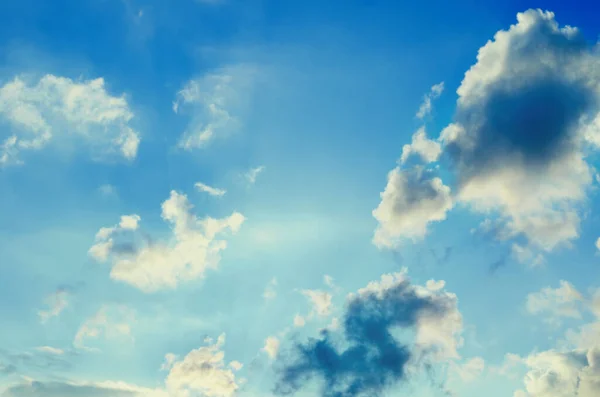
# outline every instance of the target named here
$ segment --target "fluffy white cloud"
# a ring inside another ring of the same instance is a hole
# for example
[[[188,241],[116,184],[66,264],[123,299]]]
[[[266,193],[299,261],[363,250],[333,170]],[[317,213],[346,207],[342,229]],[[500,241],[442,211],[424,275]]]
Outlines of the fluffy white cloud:
[[[327,316],[331,313],[332,303],[332,295],[327,292],[319,290],[304,290],[300,291],[311,303],[313,307],[311,315],[315,314],[323,317]]]
[[[271,336],[265,340],[265,344],[261,351],[264,351],[272,360],[276,357],[280,347],[280,342],[278,338]]]
[[[189,352],[182,360],[178,361],[171,355],[167,355],[167,362],[165,366],[169,371],[166,381],[166,388],[173,397],[185,397],[199,395],[210,397],[230,397],[235,394],[243,380],[236,380],[235,372],[242,368],[241,362],[233,361],[226,365],[222,348],[225,342],[225,335],[221,334],[215,343],[211,339],[207,340],[208,345]]]
[[[206,270],[216,268],[220,260],[220,254],[227,246],[227,242],[216,237],[228,230],[234,233],[238,231],[245,219],[243,215],[237,212],[222,219],[207,218],[199,219],[191,212],[194,206],[189,203],[186,195],[172,191],[169,198],[162,205],[162,218],[172,226],[173,235],[169,242],[155,241],[151,242],[135,233],[140,218],[130,219],[124,223],[123,217],[119,226],[100,229],[96,236],[96,244],[89,249],[90,255],[100,262],[110,261],[112,265],[111,278],[128,283],[146,292],[154,292],[161,289],[174,288],[182,281],[189,281],[203,277]]]
[[[195,185],[198,191],[207,193],[212,196],[218,197],[222,197],[226,194],[226,190],[225,189],[215,188],[200,182],[197,182]]]
[[[443,93],[444,87],[444,82],[435,85],[431,87],[430,92],[424,96],[423,101],[419,108],[419,109],[416,115],[418,119],[422,119],[426,116],[431,113],[432,107],[432,100],[437,98]]]
[[[532,248],[542,252],[565,246],[579,235],[580,217],[577,206],[586,198],[586,190],[592,181],[592,173],[585,159],[585,149],[592,135],[590,126],[600,113],[598,102],[600,95],[600,59],[597,52],[591,50],[578,30],[569,26],[560,27],[550,12],[531,10],[517,14],[517,23],[505,31],[500,31],[479,50],[477,61],[466,74],[457,92],[459,96],[454,122],[443,131],[440,138],[457,174],[459,188],[457,194],[459,200],[486,214],[498,214],[504,224],[503,237],[524,236]]]
[[[87,346],[87,342],[91,340],[97,340],[102,337],[108,339],[121,338],[125,338],[130,341],[134,341],[131,332],[131,323],[134,319],[135,315],[133,311],[123,306],[111,307],[106,305],[101,307],[95,315],[85,321],[80,327],[77,332],[73,342],[74,347],[82,349],[91,349]]]
[[[64,289],[59,289],[51,295],[46,298],[45,302],[48,309],[39,311],[38,314],[42,323],[46,323],[51,318],[59,316],[66,307],[68,306],[69,302],[70,295],[68,291]]]
[[[0,146],[0,166],[23,163],[19,155],[21,151],[39,150],[54,142],[59,145],[83,144],[91,149],[92,157],[98,160],[116,156],[130,160],[136,157],[140,136],[129,124],[134,116],[124,96],[113,96],[108,93],[103,78],[85,81],[75,81],[68,78],[51,75],[46,75],[36,82],[30,83],[18,77],[0,87],[0,117],[12,124],[13,133],[4,139]]]
[[[374,244],[380,247],[394,247],[403,239],[417,240],[423,238],[427,232],[427,226],[432,222],[444,220],[447,212],[452,208],[453,204],[450,188],[444,184],[439,177],[434,176],[432,172],[420,167],[415,167],[409,170],[393,169],[388,175],[388,182],[385,190],[381,194],[381,201],[378,207],[373,211],[373,215],[379,223],[373,239]]]
[[[561,280],[559,288],[553,288],[547,287],[538,292],[529,294],[527,298],[526,307],[529,312],[533,314],[548,314],[548,321],[557,321],[560,317],[581,318],[581,308],[584,298],[578,290],[569,282]]]
[[[173,105],[173,110],[177,113],[185,112],[190,114],[191,119],[179,143],[180,147],[187,150],[204,147],[215,138],[230,134],[239,129],[241,124],[239,114],[245,107],[256,71],[254,67],[247,65],[236,65],[219,70],[196,79],[191,80],[177,93],[177,97]]]
[[[411,156],[418,156],[424,163],[429,163],[437,161],[442,151],[440,143],[436,141],[428,139],[426,133],[425,128],[421,127],[412,135],[412,143],[404,145],[401,156],[400,161],[403,164],[407,162]]]

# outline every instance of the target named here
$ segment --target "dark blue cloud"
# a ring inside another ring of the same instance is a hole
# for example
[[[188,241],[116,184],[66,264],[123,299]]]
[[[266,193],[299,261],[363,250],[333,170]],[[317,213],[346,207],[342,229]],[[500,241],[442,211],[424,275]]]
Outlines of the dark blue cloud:
[[[344,349],[340,349],[334,337],[328,331],[322,331],[319,338],[311,338],[308,342],[296,344],[289,356],[281,355],[278,371],[279,378],[275,390],[276,394],[283,395],[293,394],[313,380],[320,380],[322,384],[321,395],[327,397],[377,396],[387,388],[406,379],[406,365],[412,357],[411,346],[400,342],[391,333],[393,328],[412,328],[417,322],[419,315],[425,311],[430,314],[443,316],[450,308],[442,301],[433,299],[429,296],[420,296],[407,280],[403,280],[390,288],[376,292],[372,291],[360,294],[352,298],[347,306],[343,321]]]

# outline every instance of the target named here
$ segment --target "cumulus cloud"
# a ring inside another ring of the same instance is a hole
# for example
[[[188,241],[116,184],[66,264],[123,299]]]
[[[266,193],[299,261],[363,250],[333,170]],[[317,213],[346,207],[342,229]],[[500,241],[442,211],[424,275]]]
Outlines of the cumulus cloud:
[[[61,288],[56,291],[52,294],[46,298],[45,302],[47,306],[47,310],[41,310],[37,313],[42,323],[46,323],[50,319],[54,317],[58,317],[69,304],[70,294],[67,290]]]
[[[100,78],[84,81],[75,81],[68,78],[45,74],[38,82],[30,82],[18,77],[0,87],[0,117],[11,125],[11,136],[5,137],[0,146],[0,166],[22,164],[21,152],[39,150],[47,146],[52,142],[65,146],[76,144],[88,147],[96,160],[119,157],[129,160],[135,158],[140,140],[140,134],[129,125],[134,116],[124,96],[113,96],[106,91],[104,79]]]
[[[420,160],[426,163],[431,163],[437,161],[442,151],[440,143],[434,140],[427,139],[425,128],[421,126],[413,135],[411,144],[404,144],[400,160],[401,164],[405,163],[413,156],[418,156]]]
[[[581,305],[584,301],[582,294],[569,282],[561,280],[559,288],[546,287],[539,291],[528,295],[526,305],[527,310],[532,314],[544,314],[548,315],[548,321],[554,322],[558,321],[561,317],[576,318],[581,318]]]
[[[263,348],[261,349],[272,359],[273,359],[277,356],[280,346],[280,342],[278,338],[271,336],[265,340],[265,344]]]
[[[200,182],[196,182],[195,186],[198,191],[207,193],[212,196],[218,197],[222,197],[226,194],[226,190],[224,189],[216,188],[212,187]]]
[[[234,234],[238,231],[245,219],[242,214],[235,212],[229,216],[221,219],[207,218],[199,219],[192,213],[193,205],[189,203],[186,195],[171,190],[170,197],[162,205],[162,218],[171,225],[173,236],[169,241],[149,241],[136,232],[141,217],[134,215],[121,218],[121,223],[117,226],[100,229],[96,236],[96,243],[90,248],[89,253],[92,257],[101,262],[109,261],[112,265],[111,278],[127,283],[140,289],[145,292],[154,292],[161,289],[174,288],[181,282],[202,278],[207,270],[217,268],[220,260],[220,254],[227,246],[227,241],[216,238],[228,230]]]
[[[320,337],[296,345],[293,351],[279,356],[278,380],[275,392],[279,394],[289,394],[298,391],[314,378],[322,381],[320,396],[379,396],[386,388],[407,379],[407,367],[417,361],[431,363],[443,359],[457,357],[456,348],[461,342],[459,336],[462,329],[462,320],[456,306],[457,301],[454,295],[438,289],[434,290],[410,284],[405,272],[383,275],[380,281],[371,282],[364,288],[349,296],[341,324],[344,338],[343,343],[338,343],[327,329],[322,331]],[[398,329],[413,331],[413,341],[400,341],[392,331]],[[344,350],[337,346],[345,346]]]
[[[379,223],[372,242],[379,247],[393,248],[401,241],[407,239],[414,241],[423,238],[426,234],[429,223],[444,220],[448,211],[452,208],[453,204],[450,188],[443,184],[442,180],[431,171],[418,166],[408,170],[403,170],[398,167],[388,173],[388,183],[381,195],[381,201],[378,207],[373,211],[373,215]]]
[[[173,105],[174,113],[184,113],[189,114],[191,119],[179,143],[180,147],[187,150],[204,147],[210,142],[218,137],[223,137],[239,129],[241,125],[239,114],[244,107],[256,72],[255,68],[248,65],[238,65],[228,67],[189,81],[178,93]]]
[[[435,85],[431,87],[430,92],[424,96],[423,101],[419,108],[419,109],[416,115],[418,119],[422,119],[431,113],[432,107],[432,100],[437,98],[443,93],[444,87],[444,82]]]
[[[134,312],[128,308],[123,306],[113,307],[103,305],[95,315],[85,321],[78,330],[74,339],[73,344],[76,348],[92,350],[97,350],[87,346],[88,341],[97,340],[102,337],[107,339],[124,338],[133,342],[133,337],[131,333],[131,323],[135,316]]]
[[[165,368],[170,371],[166,379],[166,388],[173,396],[189,396],[200,395],[208,397],[232,397],[243,383],[243,379],[237,380],[235,373],[242,368],[241,362],[233,361],[226,365],[222,348],[225,343],[225,334],[221,334],[214,344],[211,339],[207,339],[207,345],[189,352],[182,360],[178,361],[171,355],[167,355]]]
[[[497,214],[504,224],[504,235],[508,237],[524,237],[532,247],[543,252],[567,245],[579,235],[580,217],[577,206],[586,197],[586,189],[592,181],[592,173],[585,159],[586,137],[590,135],[590,123],[599,115],[600,57],[587,44],[577,28],[558,26],[553,13],[537,10],[517,14],[517,23],[505,31],[499,31],[478,53],[477,62],[466,74],[457,92],[459,96],[454,122],[443,130],[440,138],[445,153],[458,177],[458,199],[477,211]]]
[[[306,323],[306,318],[298,314],[296,314],[293,321],[294,326],[300,328],[298,327],[303,327]]]

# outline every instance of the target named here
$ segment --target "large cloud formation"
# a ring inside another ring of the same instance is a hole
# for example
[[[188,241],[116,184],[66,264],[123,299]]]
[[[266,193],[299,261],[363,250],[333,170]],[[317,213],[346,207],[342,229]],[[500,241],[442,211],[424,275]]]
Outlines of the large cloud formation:
[[[455,174],[456,185],[453,189],[456,201],[466,204],[475,211],[497,218],[502,224],[501,237],[520,239],[522,246],[515,246],[516,251],[531,250],[546,252],[565,245],[579,236],[580,206],[593,179],[593,171],[586,161],[586,153],[600,146],[600,53],[597,47],[590,47],[577,29],[569,26],[560,27],[551,12],[529,10],[517,15],[517,23],[506,30],[500,31],[479,50],[476,63],[467,71],[457,92],[459,97],[453,122],[442,131],[439,140],[442,146],[441,158]],[[412,213],[400,207],[395,215],[430,221],[439,220],[440,207],[431,208],[430,219],[423,212]],[[388,223],[396,235],[403,235],[412,223]],[[535,257],[531,254],[521,258]]]
[[[442,290],[444,282],[430,282],[427,287],[415,286],[410,283],[405,272],[385,275],[377,282],[371,282],[368,286],[349,296],[342,324],[345,348],[340,350],[335,337],[327,331],[322,331],[321,336],[297,345],[291,354],[280,354],[279,379],[275,390],[277,394],[292,394],[315,378],[322,381],[321,395],[326,397],[376,396],[392,385],[405,379],[408,371],[415,368],[416,363],[432,362],[447,358],[458,358],[457,348],[461,342],[459,335],[462,329],[462,318],[457,309],[457,296]],[[393,333],[398,329],[412,331],[413,340],[404,342],[398,339]]]
[[[30,84],[22,78],[18,77],[0,87],[0,119],[8,122],[12,127],[12,134],[0,142],[0,166],[21,164],[20,152],[43,149],[52,141],[85,143],[92,151],[92,155],[96,160],[118,156],[130,160],[136,157],[140,136],[129,124],[134,115],[124,96],[113,96],[108,93],[103,78],[85,81],[75,81],[65,77],[45,75],[36,83]]]
[[[207,218],[199,219],[191,212],[193,205],[189,203],[186,195],[172,191],[169,198],[162,205],[162,218],[172,226],[173,234],[172,241],[166,242],[157,241],[152,242],[136,233],[141,218],[136,214],[123,216],[117,226],[100,228],[96,236],[96,242],[89,250],[89,255],[100,262],[112,262],[111,278],[128,283],[146,292],[154,292],[161,289],[174,288],[181,282],[201,278],[206,270],[216,268],[220,260],[220,252],[226,248],[228,242],[216,238],[228,230],[234,233],[238,231],[245,219],[242,214],[235,212],[229,216],[221,219]]]

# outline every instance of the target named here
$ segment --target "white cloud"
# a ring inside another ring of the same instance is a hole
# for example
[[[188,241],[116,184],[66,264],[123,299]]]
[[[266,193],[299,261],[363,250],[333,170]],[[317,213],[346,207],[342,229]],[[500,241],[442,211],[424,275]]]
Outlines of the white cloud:
[[[198,191],[207,193],[212,196],[217,197],[221,197],[225,195],[227,190],[223,189],[217,188],[212,187],[198,181],[195,185]]]
[[[13,134],[5,138],[0,148],[0,165],[21,164],[20,152],[40,150],[53,142],[58,145],[67,146],[74,144],[81,144],[90,148],[94,159],[98,160],[116,156],[130,160],[136,157],[140,136],[129,124],[134,116],[124,96],[111,96],[106,90],[103,78],[78,82],[68,78],[45,74],[37,83],[30,84],[19,77],[0,87],[0,117],[11,123]]]
[[[173,396],[182,397],[200,395],[208,397],[230,397],[235,394],[243,380],[236,380],[235,372],[241,369],[241,364],[234,360],[227,366],[224,361],[225,356],[222,350],[225,342],[225,334],[221,334],[215,343],[211,339],[207,340],[208,345],[191,351],[181,361],[173,360],[173,355],[167,356],[167,367],[169,371],[166,381],[166,388]]]
[[[562,317],[577,318],[581,318],[581,311],[580,307],[584,300],[584,298],[581,294],[573,285],[561,279],[559,287],[554,289],[549,287],[545,288],[538,292],[529,294],[527,298],[526,309],[532,314],[548,314],[548,321],[556,322]]]
[[[277,296],[277,292],[276,288],[278,283],[276,278],[272,278],[265,289],[263,296],[264,299],[269,300],[273,299]]]
[[[379,223],[372,242],[379,247],[395,247],[403,239],[417,240],[423,238],[426,234],[429,223],[444,220],[447,212],[452,208],[453,204],[450,188],[444,185],[440,178],[434,176],[431,172],[419,167],[408,170],[403,170],[396,168],[389,172],[387,186],[381,194],[381,201],[378,207],[373,211],[373,215]]]
[[[256,71],[254,67],[247,65],[237,65],[224,68],[196,79],[191,80],[177,93],[177,97],[173,105],[174,113],[189,112],[191,116],[191,120],[186,129],[179,143],[180,147],[189,150],[204,147],[214,139],[230,134],[240,128],[241,124],[238,113],[245,107]]]
[[[590,126],[600,113],[597,103],[600,98],[600,58],[597,52],[591,49],[577,29],[567,26],[560,28],[552,13],[535,10],[517,14],[517,23],[505,31],[500,31],[478,51],[477,62],[466,74],[457,92],[459,96],[454,123],[445,128],[440,138],[457,174],[459,185],[456,198],[480,213],[498,215],[504,226],[502,235],[510,238],[520,236],[525,237],[532,252],[527,261],[538,259],[534,251],[549,252],[558,247],[568,247],[570,242],[578,237],[580,221],[579,207],[586,197],[586,192],[592,181],[592,173],[585,156],[592,132]]]
[[[418,156],[424,163],[431,163],[437,161],[442,151],[440,143],[436,141],[428,139],[426,133],[425,128],[421,127],[412,135],[412,143],[403,146],[400,162],[402,164],[406,163],[411,156]]]
[[[444,87],[444,82],[435,85],[431,87],[430,92],[424,96],[423,101],[419,108],[419,109],[416,115],[418,119],[422,119],[426,116],[431,113],[432,107],[432,100],[437,98],[443,93]]]
[[[68,305],[70,296],[69,292],[63,289],[59,289],[51,295],[46,298],[45,302],[48,308],[44,310],[39,311],[38,314],[42,323],[46,323],[51,318],[59,316],[62,312]]]
[[[265,340],[265,344],[261,351],[264,351],[272,360],[276,357],[280,347],[280,342],[278,338],[271,336]]]
[[[53,355],[64,355],[64,350],[57,348],[56,348],[49,346],[39,346],[41,347],[37,347],[36,350],[41,352],[46,353]]]
[[[479,378],[483,372],[485,368],[485,362],[483,358],[479,357],[475,357],[462,364],[455,364],[451,365],[451,373],[457,376],[464,382],[472,382]]]
[[[110,184],[102,184],[98,189],[99,192],[102,196],[107,197],[112,197],[117,195],[117,188],[114,186]]]
[[[294,326],[300,328],[298,327],[303,327],[306,323],[306,319],[302,316],[298,314],[296,314],[293,321]]]
[[[600,236],[596,241],[595,245],[598,250],[600,250]]]
[[[246,172],[244,176],[248,183],[252,185],[255,183],[258,176],[261,173],[266,169],[266,167],[261,165],[250,169],[248,172]]]
[[[87,382],[61,381],[39,381],[31,379],[26,379],[20,383],[8,387],[2,394],[3,397],[88,397],[92,396],[97,397],[174,397],[160,389],[152,389],[138,386],[119,381]]]
[[[330,288],[334,288],[336,287],[334,281],[333,277],[332,277],[329,275],[324,275],[324,278],[323,278],[325,285],[326,285]]]
[[[134,319],[135,315],[133,311],[123,306],[112,307],[104,305],[98,311],[95,315],[85,321],[80,327],[77,332],[73,344],[75,348],[91,350],[86,344],[91,340],[97,340],[102,337],[106,339],[124,338],[130,341],[134,341],[131,332],[131,323]]]
[[[332,303],[332,295],[324,291],[316,290],[309,290],[305,289],[300,292],[309,299],[313,307],[312,312],[318,315],[323,317],[327,316],[331,313]]]
[[[96,243],[89,251],[90,255],[100,262],[110,261],[112,265],[111,278],[130,284],[146,292],[154,292],[161,289],[174,288],[181,282],[202,278],[207,270],[217,268],[220,260],[220,254],[227,246],[227,241],[216,238],[227,230],[234,233],[238,231],[245,219],[242,214],[235,212],[228,217],[220,219],[209,218],[199,219],[191,212],[194,206],[189,203],[186,195],[171,190],[170,197],[162,205],[162,218],[172,226],[173,236],[168,242],[159,241],[149,242],[140,237],[138,233],[133,233],[134,229],[129,229],[130,233],[124,233],[123,220],[119,227],[103,228],[97,233]]]

